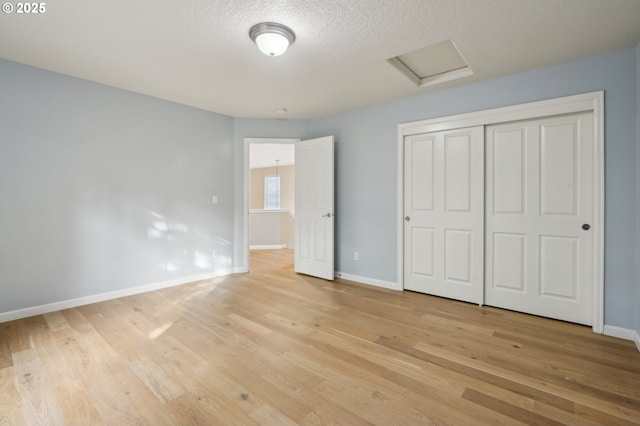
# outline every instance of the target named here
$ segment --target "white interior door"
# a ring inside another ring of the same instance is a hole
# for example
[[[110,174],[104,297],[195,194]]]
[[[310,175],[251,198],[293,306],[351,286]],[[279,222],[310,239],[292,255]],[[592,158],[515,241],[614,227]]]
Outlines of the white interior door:
[[[295,172],[296,185],[295,190],[296,219],[295,234],[296,247],[295,252],[295,271],[329,280],[334,280],[334,140],[333,136],[303,141],[296,143],[295,158],[296,167]]]
[[[425,293],[481,304],[483,295],[483,277],[484,155],[483,126],[410,136],[405,138],[404,212],[405,216],[404,237],[404,288]]]
[[[486,304],[519,311],[588,325],[592,324],[593,258],[593,230],[588,227],[592,226],[594,207],[593,157],[593,113],[583,113],[571,115],[489,126],[486,130],[487,147],[486,180],[487,188],[486,211]]]

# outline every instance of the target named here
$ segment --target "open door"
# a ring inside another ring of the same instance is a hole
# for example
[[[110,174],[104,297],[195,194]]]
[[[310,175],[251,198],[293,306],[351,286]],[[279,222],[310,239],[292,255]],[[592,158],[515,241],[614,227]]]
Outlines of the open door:
[[[296,246],[295,251],[295,272],[330,280],[334,280],[334,136],[329,136],[311,140],[301,141],[296,144],[295,157],[296,168],[295,173],[296,186],[295,191],[296,218],[295,235]]]

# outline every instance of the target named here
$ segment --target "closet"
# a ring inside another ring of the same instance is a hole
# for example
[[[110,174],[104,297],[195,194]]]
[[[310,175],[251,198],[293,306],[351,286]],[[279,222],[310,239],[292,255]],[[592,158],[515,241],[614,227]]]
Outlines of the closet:
[[[602,93],[582,95],[527,105],[401,125],[400,130],[402,209],[400,276],[405,289],[480,304],[488,305],[598,327],[601,310],[602,165],[600,123],[593,115],[600,112]]]

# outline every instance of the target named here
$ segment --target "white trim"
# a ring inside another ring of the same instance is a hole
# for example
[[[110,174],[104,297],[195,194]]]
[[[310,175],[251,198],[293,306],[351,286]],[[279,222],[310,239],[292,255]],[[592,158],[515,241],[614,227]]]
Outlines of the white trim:
[[[412,81],[416,86],[420,87],[421,82],[421,78],[417,75],[409,68],[397,57],[394,57],[386,60],[393,66],[406,77]]]
[[[295,213],[290,209],[250,209],[249,212],[251,214],[276,213],[287,213],[291,218],[295,219]]]
[[[250,209],[249,212],[252,213],[259,213],[257,214],[266,213],[288,213],[290,216],[295,217],[294,213],[289,209]]]
[[[474,74],[472,70],[469,66],[467,66],[454,70],[449,71],[444,73],[432,76],[423,78],[420,81],[420,87],[426,87],[443,83],[449,81],[455,80],[470,76]]]
[[[479,111],[400,124],[398,126],[400,132],[403,136],[478,126],[493,124],[572,113],[594,110],[598,109],[599,101],[605,96],[603,91],[589,93],[558,98]]]
[[[594,237],[594,277],[595,281],[593,299],[593,321],[592,328],[595,333],[603,333],[604,321],[604,246],[605,212],[605,170],[604,165],[605,161],[604,146],[605,139],[604,124],[604,91],[592,93],[593,97],[593,102],[594,146],[594,188],[595,192],[594,203],[594,223],[597,227]]]
[[[108,292],[41,305],[0,313],[0,323],[62,310],[115,299],[128,296],[152,291],[218,277],[242,272],[235,269],[220,270],[215,273],[206,273],[177,278],[160,282],[147,284],[114,291]]]
[[[398,291],[403,291],[402,287],[398,285],[398,283],[380,280],[351,274],[335,271],[335,277],[337,278],[369,285]]]
[[[397,146],[397,226],[397,245],[396,249],[397,257],[397,280],[398,286],[402,289],[404,289],[404,135],[401,126],[399,124],[397,132],[398,143]]]
[[[294,144],[300,141],[300,139],[290,138],[244,138],[244,156],[243,165],[244,169],[243,186],[243,230],[242,249],[245,254],[245,264],[240,268],[245,272],[249,272],[250,260],[249,226],[250,186],[250,165],[249,161],[250,157],[250,145],[253,144],[265,143],[274,144]]]
[[[607,336],[618,338],[626,340],[634,341],[637,334],[635,330],[614,326],[608,325],[604,325],[603,330],[603,334]]]
[[[634,341],[638,350],[639,352],[640,350],[640,333],[637,331],[635,331],[634,334]]]
[[[463,114],[398,124],[397,169],[398,194],[397,217],[397,264],[398,286],[404,289],[404,137],[417,134],[515,121],[563,114],[593,111],[594,127],[594,189],[595,193],[594,204],[594,276],[593,319],[592,328],[595,333],[603,333],[604,320],[604,152],[604,90],[589,93],[492,109]]]
[[[263,250],[278,249],[282,249],[287,248],[286,244],[282,245],[250,245],[250,250]]]

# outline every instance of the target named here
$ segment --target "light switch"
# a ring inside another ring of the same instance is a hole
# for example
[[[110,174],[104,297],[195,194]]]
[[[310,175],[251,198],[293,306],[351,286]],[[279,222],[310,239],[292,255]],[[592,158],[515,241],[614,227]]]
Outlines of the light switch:
[[[212,198],[212,204],[217,205],[218,203],[218,197],[217,195],[213,195]]]

